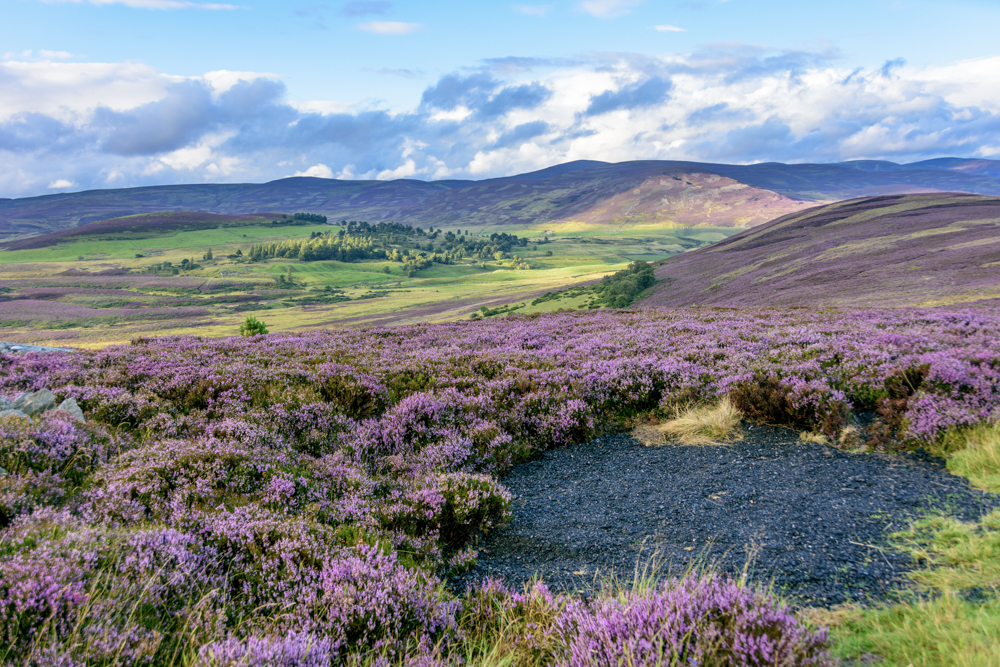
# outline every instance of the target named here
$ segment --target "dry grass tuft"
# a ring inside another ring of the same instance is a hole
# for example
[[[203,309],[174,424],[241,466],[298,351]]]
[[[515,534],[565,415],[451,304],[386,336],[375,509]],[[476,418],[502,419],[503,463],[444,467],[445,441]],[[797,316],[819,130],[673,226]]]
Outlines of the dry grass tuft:
[[[801,441],[824,445],[829,444],[829,437],[822,433],[802,431],[799,436]]]
[[[853,426],[848,426],[841,430],[837,438],[838,445],[842,448],[847,449],[855,448],[861,445],[861,433],[859,429]]]
[[[660,445],[674,439],[685,445],[702,445],[715,444],[721,441],[742,440],[741,422],[743,415],[728,398],[724,398],[713,406],[696,406],[682,410],[675,418],[656,426],[641,425],[632,432],[635,437],[646,446]]]

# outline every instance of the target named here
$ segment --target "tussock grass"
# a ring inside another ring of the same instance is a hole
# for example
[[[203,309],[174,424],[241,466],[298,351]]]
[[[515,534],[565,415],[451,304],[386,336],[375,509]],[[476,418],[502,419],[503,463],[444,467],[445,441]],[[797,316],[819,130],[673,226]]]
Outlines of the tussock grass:
[[[739,440],[743,438],[741,423],[743,415],[728,397],[724,397],[718,403],[708,406],[695,406],[680,410],[674,418],[662,424],[654,426],[639,426],[632,434],[646,446],[660,445],[668,441],[675,440],[685,445],[705,445],[716,444],[722,441],[730,441]]]
[[[964,432],[961,437],[964,447],[950,456],[948,462],[948,468],[952,473],[968,478],[975,487],[994,493],[1000,493],[1000,421],[978,425]]]
[[[799,437],[801,441],[824,445],[829,444],[829,439],[825,434],[813,432],[802,431]]]

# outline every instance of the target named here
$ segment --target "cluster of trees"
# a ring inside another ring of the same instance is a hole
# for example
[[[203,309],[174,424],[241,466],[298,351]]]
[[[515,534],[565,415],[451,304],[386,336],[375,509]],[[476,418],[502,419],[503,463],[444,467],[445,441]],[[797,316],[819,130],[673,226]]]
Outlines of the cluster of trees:
[[[271,221],[270,225],[273,227],[288,226],[301,226],[313,224],[327,224],[328,218],[323,215],[307,213],[296,213],[289,217],[283,214],[281,219]]]
[[[460,248],[464,255],[483,260],[496,260],[509,259],[515,248],[528,246],[528,239],[504,233],[493,233],[487,238],[471,238],[467,236],[458,236],[450,232],[445,234],[443,246],[445,250]]]
[[[605,277],[593,288],[597,296],[596,302],[605,304],[609,307],[620,308],[627,307],[643,291],[655,283],[654,269],[652,265],[644,261],[638,260],[629,264],[627,268]]]
[[[189,259],[185,258],[180,263],[176,265],[169,261],[165,261],[150,265],[149,269],[155,273],[163,271],[177,276],[182,271],[188,271],[202,268],[202,266]]]
[[[381,259],[387,256],[385,242],[374,237],[348,234],[343,229],[336,233],[314,234],[309,238],[255,244],[251,244],[248,255],[252,261],[260,261],[275,258],[287,258],[308,261],[331,260],[350,262],[368,259]]]

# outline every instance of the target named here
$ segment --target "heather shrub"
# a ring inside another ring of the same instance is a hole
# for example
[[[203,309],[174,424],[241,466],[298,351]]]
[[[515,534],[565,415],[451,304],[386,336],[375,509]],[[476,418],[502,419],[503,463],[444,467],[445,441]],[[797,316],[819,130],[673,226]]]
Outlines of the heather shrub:
[[[753,591],[712,575],[666,582],[652,591],[629,594],[622,599],[572,600],[553,623],[560,646],[556,653],[556,664],[577,667],[615,665],[655,666],[677,664],[761,667],[773,665],[834,665],[827,650],[826,632],[807,629],[767,594]]]
[[[822,382],[782,378],[772,375],[755,374],[750,379],[734,383],[728,394],[736,408],[749,420],[759,423],[782,424],[805,430],[813,428],[829,436],[835,436],[845,426],[850,407],[841,392],[833,390]]]
[[[192,441],[185,440],[156,442],[124,453],[94,476],[94,487],[87,494],[91,509],[99,516],[119,522],[134,523],[150,520],[169,520],[176,511],[196,507],[216,507],[230,499],[239,502],[242,496],[252,496],[261,491],[268,479],[267,473],[273,467],[270,456],[258,455],[245,448],[219,440],[209,439]]]
[[[546,664],[601,667],[616,665],[654,666],[682,664],[735,667],[772,665],[830,667],[835,664],[829,654],[826,632],[809,629],[769,594],[744,587],[735,582],[712,575],[695,575],[629,590],[607,589],[589,598],[555,595],[538,582],[521,593],[511,591],[493,579],[465,592],[460,622],[466,648],[474,653],[487,648],[492,659],[513,664]]]
[[[98,429],[75,421],[67,413],[60,411],[45,412],[38,420],[27,420],[15,417],[0,419],[0,466],[13,476],[30,472],[47,473],[58,476],[69,483],[78,484],[98,465],[106,459],[104,438]]]

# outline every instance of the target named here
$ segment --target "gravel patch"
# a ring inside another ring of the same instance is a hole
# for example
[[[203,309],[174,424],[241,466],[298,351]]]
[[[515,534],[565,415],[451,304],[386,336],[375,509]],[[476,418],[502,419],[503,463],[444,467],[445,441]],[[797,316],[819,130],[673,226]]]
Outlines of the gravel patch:
[[[485,537],[476,567],[450,582],[457,588],[492,575],[518,588],[537,574],[555,591],[586,591],[599,576],[613,574],[627,580],[634,574],[636,563],[657,554],[663,573],[681,573],[696,564],[709,564],[724,572],[739,574],[748,563],[751,581],[770,582],[795,604],[823,606],[885,598],[912,565],[908,557],[886,546],[888,534],[905,527],[911,518],[936,511],[972,521],[999,504],[1000,498],[971,488],[965,480],[947,472],[941,460],[923,453],[900,455],[846,453],[829,446],[801,442],[791,429],[752,425],[743,441],[721,446],[687,447],[674,444],[645,448],[628,434],[608,435],[580,445],[549,451],[535,460],[515,467],[503,481],[515,496],[513,522]]]

